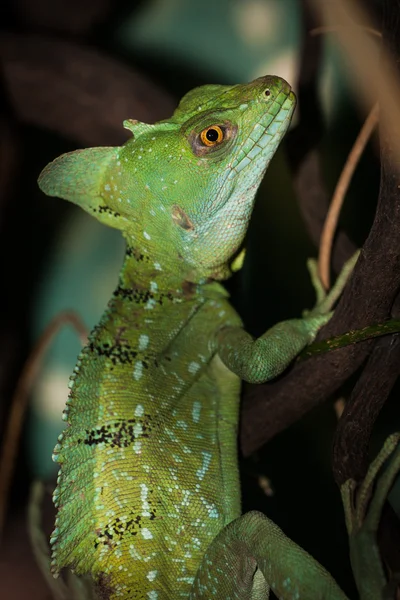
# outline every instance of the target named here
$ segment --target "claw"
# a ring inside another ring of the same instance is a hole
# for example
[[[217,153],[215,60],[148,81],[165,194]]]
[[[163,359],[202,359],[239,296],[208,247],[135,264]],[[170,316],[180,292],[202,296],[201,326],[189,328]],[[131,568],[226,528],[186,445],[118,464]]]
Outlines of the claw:
[[[349,538],[351,563],[354,575],[361,600],[371,600],[384,597],[387,584],[377,542],[377,533],[383,507],[394,481],[400,470],[400,433],[395,433],[387,438],[379,454],[371,464],[366,476],[360,485],[356,494],[356,483],[353,479],[346,481],[341,488],[341,492]],[[389,461],[386,468],[382,474],[382,467]]]
[[[309,259],[307,264],[313,286],[316,293],[316,304],[314,308],[302,314],[306,317],[310,316],[325,315],[332,311],[334,305],[342,293],[347,282],[352,272],[360,254],[360,250],[357,250],[350,259],[346,261],[335,283],[329,292],[327,294],[318,274],[317,263],[314,259]]]

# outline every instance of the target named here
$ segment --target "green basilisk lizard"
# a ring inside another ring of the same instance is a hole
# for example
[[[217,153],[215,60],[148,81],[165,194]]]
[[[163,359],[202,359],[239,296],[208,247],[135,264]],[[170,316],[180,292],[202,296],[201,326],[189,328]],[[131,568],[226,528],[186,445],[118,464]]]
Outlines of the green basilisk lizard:
[[[152,125],[128,119],[124,124],[134,135],[121,147],[94,148],[67,153],[48,165],[40,175],[39,185],[46,194],[70,200],[107,225],[121,230],[126,240],[126,254],[117,287],[107,309],[78,360],[64,417],[68,424],[55,449],[54,458],[61,466],[54,498],[58,511],[52,539],[52,570],[55,575],[66,566],[79,575],[89,574],[99,597],[113,600],[232,599],[267,599],[270,588],[281,599],[346,598],[330,575],[308,554],[285,537],[279,528],[258,512],[241,516],[237,455],[237,434],[240,379],[261,383],[280,374],[327,321],[354,262],[348,265],[327,297],[316,280],[318,304],[302,318],[279,323],[255,341],[245,330],[220,281],[228,278],[246,232],[258,186],[290,122],[296,99],[289,85],[279,77],[265,76],[245,85],[200,87],[185,95],[171,118]]]

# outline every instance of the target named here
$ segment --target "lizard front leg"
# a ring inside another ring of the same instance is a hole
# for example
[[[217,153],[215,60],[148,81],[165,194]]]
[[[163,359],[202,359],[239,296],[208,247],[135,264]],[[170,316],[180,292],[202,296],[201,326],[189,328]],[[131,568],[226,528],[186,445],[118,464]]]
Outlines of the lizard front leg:
[[[333,313],[332,308],[342,291],[351,273],[358,258],[358,251],[345,264],[335,284],[330,292],[326,294],[317,275],[315,261],[309,261],[309,268],[313,285],[316,291],[317,299],[316,306],[310,311],[305,311],[302,318],[283,321],[276,324],[260,337],[254,340],[251,335],[240,327],[226,326],[217,333],[217,347],[219,356],[228,368],[242,379],[251,383],[261,383],[274,378],[284,371],[293,359],[309,344],[314,340],[320,328],[329,321]]]

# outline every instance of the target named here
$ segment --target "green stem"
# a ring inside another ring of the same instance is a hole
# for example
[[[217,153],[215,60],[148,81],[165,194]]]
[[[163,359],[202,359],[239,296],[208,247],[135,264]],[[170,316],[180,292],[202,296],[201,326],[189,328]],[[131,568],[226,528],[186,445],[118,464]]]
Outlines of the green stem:
[[[377,337],[400,332],[400,320],[393,319],[382,323],[369,325],[361,329],[350,331],[340,335],[321,341],[315,342],[306,347],[299,356],[299,360],[303,360],[315,355],[321,354],[353,344]]]

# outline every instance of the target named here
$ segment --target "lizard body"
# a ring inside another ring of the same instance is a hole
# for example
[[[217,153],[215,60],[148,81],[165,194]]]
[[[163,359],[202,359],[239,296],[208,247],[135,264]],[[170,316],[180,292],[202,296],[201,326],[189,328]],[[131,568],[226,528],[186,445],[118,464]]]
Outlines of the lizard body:
[[[236,445],[240,378],[255,382],[268,380],[282,371],[330,317],[337,291],[322,300],[306,318],[282,322],[255,341],[245,331],[220,282],[231,274],[230,266],[241,246],[248,225],[258,185],[289,124],[296,100],[287,82],[277,77],[263,77],[249,84],[233,86],[204,86],[186,94],[171,119],[150,125],[128,120],[124,123],[134,135],[123,147],[86,149],[61,156],[43,170],[38,183],[45,193],[73,201],[105,224],[122,230],[127,247],[119,284],[104,315],[83,350],[70,383],[71,391],[64,417],[68,424],[56,447],[54,457],[61,465],[54,501],[59,509],[52,538],[54,574],[67,566],[79,574],[91,574],[101,598],[131,600],[267,598],[270,586],[280,598],[308,598],[312,588],[316,598],[346,598],[327,572],[306,553],[290,542],[272,522],[255,512],[241,517]],[[288,579],[283,565],[291,559],[300,576]],[[252,546],[258,558],[248,555]]]

